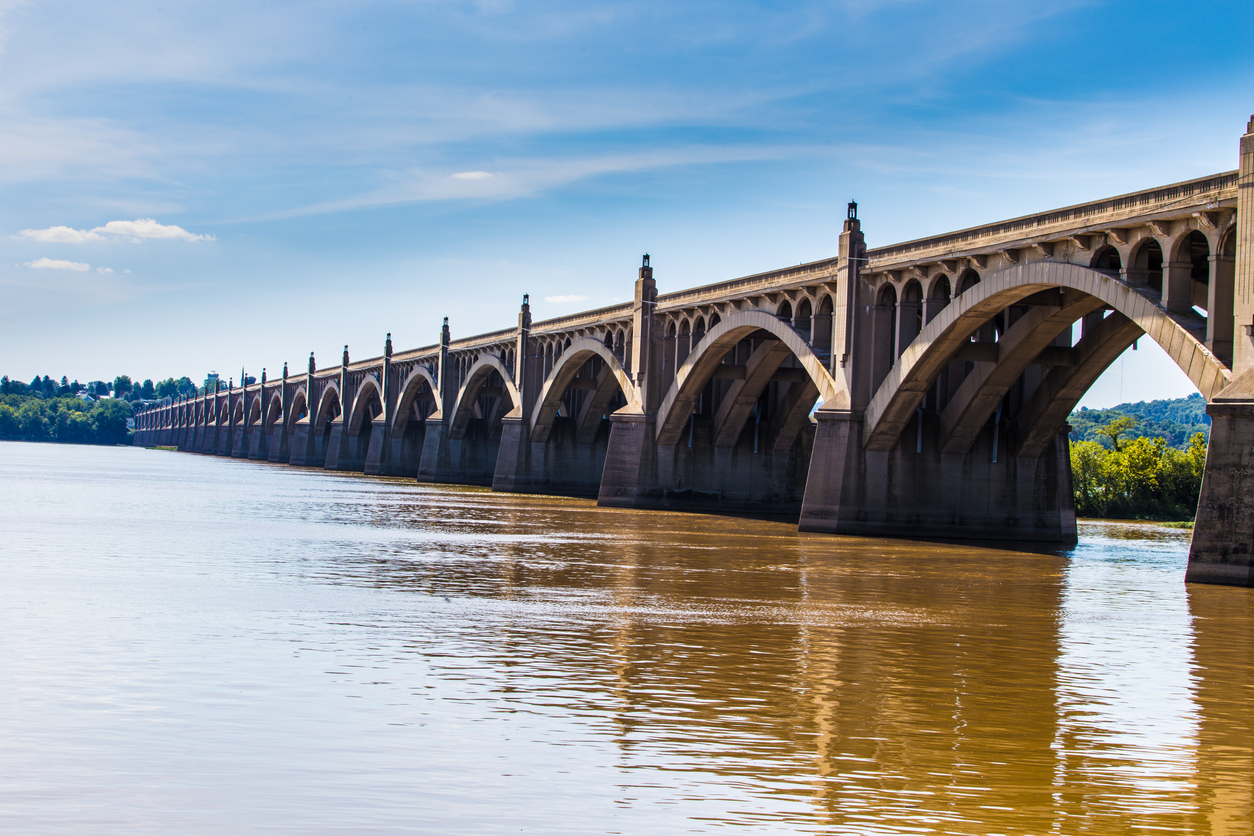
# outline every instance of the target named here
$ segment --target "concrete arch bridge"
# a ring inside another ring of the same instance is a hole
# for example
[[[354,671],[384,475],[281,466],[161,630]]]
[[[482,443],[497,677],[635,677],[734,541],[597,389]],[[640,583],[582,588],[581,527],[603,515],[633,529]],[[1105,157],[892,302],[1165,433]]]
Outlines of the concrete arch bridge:
[[[1065,419],[1098,376],[1139,338],[1157,342],[1205,396],[1214,425],[1188,572],[1191,580],[1251,585],[1254,527],[1254,417],[1254,119],[1241,141],[1240,170],[870,250],[852,203],[833,258],[697,288],[659,295],[647,255],[637,275],[633,302],[535,322],[525,296],[515,327],[454,340],[446,319],[438,343],[395,352],[388,336],[382,356],[351,362],[346,346],[339,365],[319,370],[312,355],[304,372],[225,388],[159,405],[137,416],[135,444],[438,482],[490,485],[496,490],[597,497],[604,505],[792,514],[804,530],[849,534],[1071,543],[1077,537]]]

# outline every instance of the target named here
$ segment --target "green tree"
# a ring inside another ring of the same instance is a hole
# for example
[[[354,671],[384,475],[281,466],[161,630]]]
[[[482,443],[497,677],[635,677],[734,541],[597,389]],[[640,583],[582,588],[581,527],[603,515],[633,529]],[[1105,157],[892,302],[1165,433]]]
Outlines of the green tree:
[[[94,426],[96,441],[103,444],[121,444],[127,441],[128,433],[126,422],[132,413],[131,406],[124,401],[116,399],[98,401],[91,413],[91,419]]]
[[[7,440],[16,440],[20,438],[20,429],[16,410],[8,404],[0,404],[0,439]]]
[[[19,429],[19,437],[26,440],[37,441],[47,440],[48,435],[47,426],[39,400],[31,399],[22,405],[18,410],[16,415]]]
[[[177,382],[172,378],[168,378],[157,383],[154,388],[155,396],[159,398],[174,397],[179,394],[179,387]]]
[[[132,390],[133,386],[131,379],[128,375],[119,375],[114,380],[112,390],[115,398],[122,398]]]
[[[1104,458],[1108,451],[1095,441],[1072,442],[1070,449],[1073,485],[1077,513],[1081,516],[1104,516],[1106,508]]]
[[[1113,448],[1117,453],[1120,449],[1119,440],[1121,436],[1128,433],[1136,423],[1136,419],[1129,416],[1124,416],[1113,420],[1104,426],[1098,429],[1098,433],[1102,436],[1109,438]]]

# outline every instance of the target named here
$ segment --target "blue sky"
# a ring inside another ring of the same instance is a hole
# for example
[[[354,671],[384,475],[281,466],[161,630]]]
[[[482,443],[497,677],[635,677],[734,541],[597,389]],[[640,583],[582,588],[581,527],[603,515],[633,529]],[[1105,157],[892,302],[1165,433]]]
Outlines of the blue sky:
[[[882,244],[1235,168],[1238,137],[1254,108],[1254,3],[934,2],[544,2],[170,3],[0,3],[0,371],[25,379],[43,373],[80,378],[193,376],[303,367],[310,349],[332,364],[346,342],[355,358],[378,354],[388,330],[399,348],[430,344],[447,315],[455,336],[508,327],[525,292],[540,318],[627,299],[641,252],[650,251],[663,292],[833,255],[845,202],[856,197],[870,244]],[[1189,383],[1144,341],[1085,400],[1091,405],[1188,393]]]

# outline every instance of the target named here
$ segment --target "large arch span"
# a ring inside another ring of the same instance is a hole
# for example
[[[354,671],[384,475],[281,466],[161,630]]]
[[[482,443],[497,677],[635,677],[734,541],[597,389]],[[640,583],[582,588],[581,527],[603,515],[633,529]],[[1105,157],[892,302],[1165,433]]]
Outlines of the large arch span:
[[[1129,285],[1096,270],[1068,263],[1045,261],[1019,265],[994,273],[958,296],[922,329],[881,383],[866,410],[863,433],[867,450],[891,450],[940,372],[958,356],[978,330],[1011,305],[1028,301],[1033,311],[1005,331],[985,363],[977,363],[943,417],[946,452],[964,452],[1008,388],[1057,336],[1082,316],[1107,306],[1114,310],[1089,342],[1075,345],[1071,364],[1061,374],[1056,367],[1037,390],[1040,396],[1022,411],[1019,422],[1024,438],[1021,454],[1038,453],[1084,392],[1121,352],[1143,333],[1160,345],[1208,401],[1231,381],[1231,372],[1182,321],[1186,316],[1169,314]],[[1059,293],[1052,302],[1047,293]]]
[[[509,371],[503,362],[495,355],[486,355],[479,358],[467,372],[465,381],[459,392],[453,409],[450,424],[450,438],[461,439],[465,434],[470,421],[473,416],[475,402],[493,372],[500,376],[503,385],[502,402],[507,396],[515,411],[520,411],[522,400]]]
[[[728,352],[744,339],[759,330],[769,333],[772,339],[763,343],[749,360],[745,379],[735,381],[734,389],[725,399],[716,418],[720,443],[735,442],[735,437],[765,384],[790,354],[796,358],[827,408],[848,408],[848,394],[831,374],[799,333],[774,315],[760,310],[732,312],[708,331],[692,350],[677,370],[675,379],[663,401],[657,415],[657,444],[676,445],[702,390],[712,377]],[[813,400],[802,410],[807,416]]]
[[[531,441],[544,442],[549,438],[563,398],[584,365],[595,356],[605,364],[596,380],[592,395],[584,405],[578,418],[577,438],[585,443],[599,424],[603,413],[616,391],[627,399],[629,407],[637,405],[636,390],[628,374],[608,347],[600,341],[589,337],[583,337],[572,342],[563,352],[544,383],[534,408],[531,420]]]

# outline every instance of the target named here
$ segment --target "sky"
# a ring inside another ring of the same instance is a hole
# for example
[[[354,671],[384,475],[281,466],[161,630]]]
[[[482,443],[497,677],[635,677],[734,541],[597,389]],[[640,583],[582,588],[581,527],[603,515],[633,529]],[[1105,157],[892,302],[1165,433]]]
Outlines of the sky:
[[[878,0],[786,3],[522,0],[261,3],[0,1],[0,372],[26,381],[37,374],[89,379],[230,376],[303,368],[312,350],[322,366],[337,363],[344,343],[354,358],[377,356],[389,331],[398,350],[432,344],[446,315],[455,338],[512,326],[524,292],[540,319],[629,299],[641,253],[650,252],[660,292],[675,290],[832,256],[848,199],[856,199],[869,246],[885,244],[1233,169],[1240,135],[1254,108],[1254,5],[1245,0],[1191,3],[977,0]],[[1194,389],[1159,349],[1142,339],[1084,398],[1087,406],[1189,394]]]

